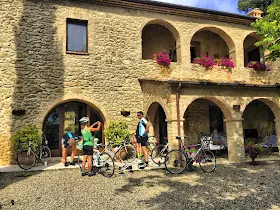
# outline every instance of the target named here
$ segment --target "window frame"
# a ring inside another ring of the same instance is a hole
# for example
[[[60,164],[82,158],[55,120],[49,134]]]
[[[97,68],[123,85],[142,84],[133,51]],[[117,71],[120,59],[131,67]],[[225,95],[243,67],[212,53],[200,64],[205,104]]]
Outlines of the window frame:
[[[90,54],[88,52],[88,20],[76,19],[70,18],[66,18],[66,53],[69,54],[75,54],[86,55]],[[86,26],[86,51],[74,51],[68,50],[68,24],[69,22],[73,24],[78,23],[76,24],[84,23]]]

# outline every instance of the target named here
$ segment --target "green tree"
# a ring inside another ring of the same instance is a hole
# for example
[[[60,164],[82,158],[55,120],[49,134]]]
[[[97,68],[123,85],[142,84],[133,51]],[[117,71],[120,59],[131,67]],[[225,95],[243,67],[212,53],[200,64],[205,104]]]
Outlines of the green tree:
[[[259,8],[260,9],[265,13],[266,13],[268,6],[274,1],[272,0],[238,0],[238,10],[241,11],[246,12],[246,13],[255,8]]]
[[[263,38],[258,42],[256,44],[256,46],[262,46],[265,51],[269,51],[271,53],[264,59],[269,60],[273,60],[273,61],[280,57],[280,0],[274,0],[274,2],[268,7],[267,14],[262,18],[257,20],[256,22],[252,23],[252,26],[256,28],[257,30],[257,34],[258,34]]]

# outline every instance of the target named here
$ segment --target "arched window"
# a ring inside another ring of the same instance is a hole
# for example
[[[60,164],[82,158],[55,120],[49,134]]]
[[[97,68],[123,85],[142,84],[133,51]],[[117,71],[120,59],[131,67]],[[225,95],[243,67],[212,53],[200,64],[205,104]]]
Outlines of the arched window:
[[[194,58],[206,55],[210,56],[214,59],[219,59],[223,57],[227,57],[227,58],[231,57],[234,64],[235,64],[236,55],[235,54],[235,46],[232,40],[225,32],[220,29],[213,27],[207,27],[201,29],[194,34],[191,41],[190,46],[191,58],[191,62],[193,62]]]
[[[142,59],[150,59],[154,56],[153,55],[158,53],[159,52],[166,52],[170,57],[172,61],[173,62],[177,62],[178,59],[180,55],[180,52],[178,52],[178,37],[179,37],[178,33],[174,27],[170,24],[164,21],[160,20],[154,20],[145,25],[145,26],[142,31]]]
[[[256,47],[255,44],[255,43],[259,41],[259,37],[254,33],[253,33],[249,35],[245,38],[243,45],[244,51],[244,66],[246,66],[252,61],[256,61],[260,62],[263,57],[263,55],[260,47]]]

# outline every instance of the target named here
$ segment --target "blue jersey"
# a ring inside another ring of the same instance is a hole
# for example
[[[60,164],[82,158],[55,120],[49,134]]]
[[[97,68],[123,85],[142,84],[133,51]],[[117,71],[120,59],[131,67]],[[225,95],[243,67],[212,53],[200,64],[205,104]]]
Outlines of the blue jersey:
[[[138,132],[138,136],[146,137],[148,136],[148,132],[145,133],[145,132],[147,125],[147,120],[143,117],[138,124],[138,129],[137,129],[139,133]]]

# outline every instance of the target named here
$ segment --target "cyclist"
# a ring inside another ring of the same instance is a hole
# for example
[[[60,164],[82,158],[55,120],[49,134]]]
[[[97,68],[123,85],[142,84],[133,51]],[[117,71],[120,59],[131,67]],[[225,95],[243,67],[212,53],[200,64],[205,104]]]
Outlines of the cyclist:
[[[144,118],[144,114],[142,111],[138,111],[140,112],[137,112],[137,118],[140,120],[137,126],[136,135],[137,143],[141,145],[141,149],[144,155],[145,163],[144,163],[138,166],[141,168],[145,168],[147,165],[148,167],[148,152],[146,147],[147,145],[148,137],[148,133],[150,125],[147,120],[148,119]]]
[[[75,163],[73,161],[76,154],[76,142],[74,138],[78,136],[76,134],[71,132],[68,132],[64,134],[62,138],[62,156],[63,162],[65,166],[65,167],[69,166],[69,162],[67,162],[67,149],[69,145],[71,149],[71,160],[70,165],[75,165]]]
[[[85,165],[87,160],[88,162],[88,176],[89,176],[96,175],[92,173],[92,165],[93,147],[93,139],[92,132],[99,131],[101,126],[101,122],[98,121],[94,123],[90,126],[88,126],[89,120],[89,118],[88,117],[84,117],[79,120],[81,125],[81,131],[83,138],[83,153],[82,172],[82,176],[84,176],[86,175],[85,170]],[[93,127],[96,126],[97,124],[97,127]]]

